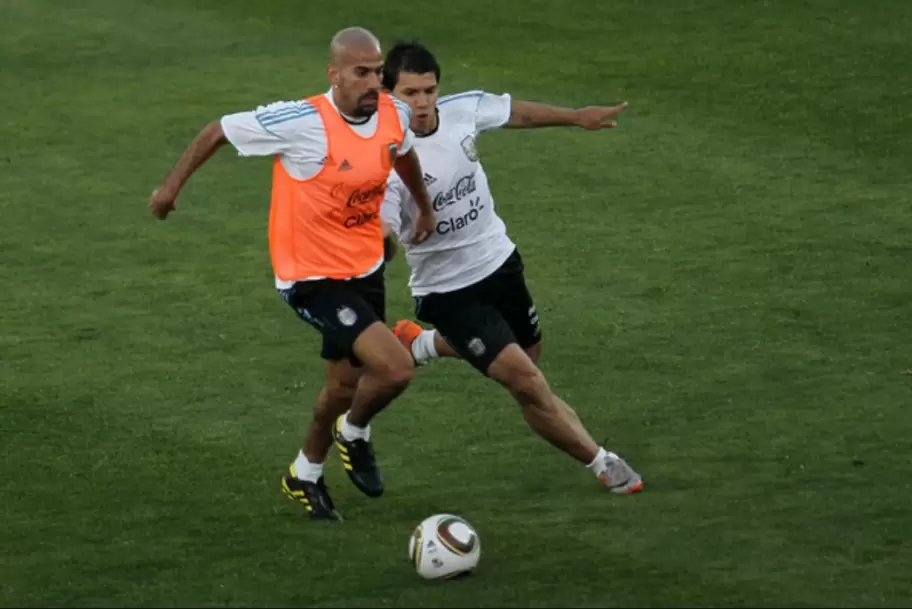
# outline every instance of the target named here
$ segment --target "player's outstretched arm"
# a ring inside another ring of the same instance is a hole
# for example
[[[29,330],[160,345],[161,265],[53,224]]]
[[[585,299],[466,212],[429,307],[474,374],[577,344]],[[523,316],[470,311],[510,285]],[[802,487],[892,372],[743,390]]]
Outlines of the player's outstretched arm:
[[[227,140],[220,121],[216,120],[204,127],[184,151],[171,171],[162,183],[152,194],[150,200],[150,207],[154,215],[163,221],[170,212],[176,209],[176,199],[180,191],[195,171],[221,147]]]
[[[532,128],[562,126],[575,126],[590,130],[594,130],[617,127],[617,117],[628,107],[627,102],[611,107],[592,106],[577,109],[561,107],[530,101],[512,100],[511,105],[511,116],[505,127],[510,128]]]

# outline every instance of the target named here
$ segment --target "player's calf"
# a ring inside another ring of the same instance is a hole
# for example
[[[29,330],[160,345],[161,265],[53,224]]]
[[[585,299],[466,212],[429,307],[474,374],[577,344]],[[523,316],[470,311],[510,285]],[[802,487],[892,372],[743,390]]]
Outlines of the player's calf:
[[[584,430],[577,429],[568,419],[565,412],[560,408],[544,376],[527,355],[517,344],[511,344],[500,353],[488,369],[488,375],[507,389],[522,407],[523,416],[530,427],[546,440],[582,463],[587,463],[594,459],[598,451],[598,446]]]
[[[488,369],[488,375],[506,388],[522,407],[524,418],[529,426],[544,439],[586,466],[596,474],[605,486],[615,493],[631,493],[640,490],[643,485],[640,476],[619,456],[599,446],[592,438],[572,409],[551,391],[546,379],[527,354],[515,344],[511,344],[500,353]]]
[[[312,422],[309,432],[305,440],[303,452],[309,460],[322,465],[332,444],[332,427],[339,416],[347,412],[351,407],[358,384],[357,377],[353,380],[328,376],[326,384],[318,397],[314,410]]]
[[[323,474],[325,460],[333,441],[332,430],[336,419],[350,408],[361,372],[346,360],[327,362],[325,384],[318,397],[314,411],[312,422],[302,448],[282,480],[282,490],[289,498],[303,504],[312,519],[341,519],[333,504],[329,491],[324,481]]]
[[[377,322],[362,333],[357,340],[354,347],[355,356],[363,363],[363,369],[350,409],[336,420],[333,435],[345,469],[350,479],[357,488],[369,496],[376,497],[382,494],[384,486],[376,461],[373,446],[370,439],[370,420],[407,388],[414,375],[414,364],[410,355],[385,325]]]

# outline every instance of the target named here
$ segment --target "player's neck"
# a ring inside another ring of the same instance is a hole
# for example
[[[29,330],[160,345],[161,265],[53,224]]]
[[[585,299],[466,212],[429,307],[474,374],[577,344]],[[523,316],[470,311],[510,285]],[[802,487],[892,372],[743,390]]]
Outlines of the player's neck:
[[[355,113],[358,108],[348,108],[341,104],[337,89],[333,88],[331,94],[333,103],[339,113],[345,121],[351,124],[363,124],[370,120],[370,116],[367,117],[359,116]]]

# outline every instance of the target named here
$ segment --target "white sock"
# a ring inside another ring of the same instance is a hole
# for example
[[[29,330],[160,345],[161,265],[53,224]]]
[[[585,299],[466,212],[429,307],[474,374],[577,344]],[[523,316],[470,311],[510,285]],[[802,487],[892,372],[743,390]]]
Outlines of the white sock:
[[[294,475],[299,479],[316,483],[323,474],[323,463],[311,463],[304,454],[302,450],[299,453],[293,464]]]
[[[615,460],[618,458],[616,454],[606,450],[600,446],[598,452],[592,462],[586,466],[597,475],[599,475],[607,469],[606,460]]]
[[[370,440],[370,425],[364,428],[353,425],[349,422],[349,415],[347,412],[341,423],[341,434],[346,440],[351,441],[359,439],[366,440]]]
[[[411,346],[413,356],[418,364],[423,364],[430,360],[439,357],[434,344],[434,339],[436,332],[433,330],[424,330],[413,342]]]

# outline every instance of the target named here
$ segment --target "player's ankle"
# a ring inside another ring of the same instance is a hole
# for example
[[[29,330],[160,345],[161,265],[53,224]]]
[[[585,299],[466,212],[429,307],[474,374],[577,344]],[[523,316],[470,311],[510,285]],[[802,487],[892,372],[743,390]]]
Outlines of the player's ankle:
[[[299,451],[298,455],[295,460],[292,466],[292,471],[295,477],[300,480],[316,483],[323,474],[323,462],[318,463],[312,462],[305,456],[303,451]]]
[[[420,365],[438,357],[438,353],[435,346],[435,336],[436,332],[433,330],[424,330],[416,337],[411,346],[413,356],[416,362]]]
[[[618,457],[613,453],[600,446],[595,456],[590,463],[588,463],[586,467],[592,471],[597,475],[599,475],[607,469],[607,461],[611,459],[615,459]]]
[[[362,427],[352,424],[349,419],[349,413],[343,416],[340,427],[340,431],[343,438],[348,441],[354,441],[360,439],[366,441],[370,439],[370,425]]]

